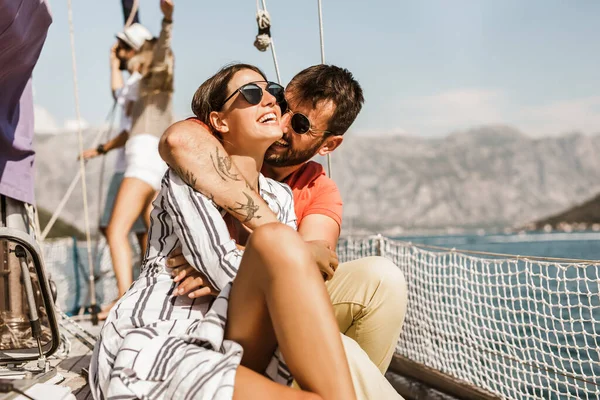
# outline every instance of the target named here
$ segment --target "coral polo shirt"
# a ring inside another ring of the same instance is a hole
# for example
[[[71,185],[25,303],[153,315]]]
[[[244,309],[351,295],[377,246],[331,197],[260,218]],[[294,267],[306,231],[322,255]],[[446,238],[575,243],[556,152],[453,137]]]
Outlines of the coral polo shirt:
[[[341,228],[342,218],[342,209],[343,205],[339,189],[333,180],[327,177],[323,167],[317,162],[309,161],[282,181],[292,188],[298,225],[300,226],[302,219],[307,216],[313,214],[319,214],[327,216],[333,219]]]

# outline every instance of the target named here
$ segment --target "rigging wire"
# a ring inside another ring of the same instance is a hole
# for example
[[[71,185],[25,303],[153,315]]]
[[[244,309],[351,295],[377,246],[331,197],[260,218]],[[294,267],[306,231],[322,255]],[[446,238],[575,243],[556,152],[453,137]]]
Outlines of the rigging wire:
[[[322,8],[322,0],[317,0],[318,4],[319,29],[321,57],[321,64],[325,64],[325,56],[324,35],[323,23]],[[331,153],[327,153],[327,161],[328,177],[332,178]]]
[[[72,0],[67,0],[68,10],[68,17],[71,51],[74,90],[77,125],[77,130],[79,149],[80,163],[80,170],[82,185],[82,190],[84,214],[84,220],[89,268],[90,295],[91,305],[92,321],[95,326],[98,322],[97,315],[96,294],[94,280],[94,268],[92,256],[89,215],[87,196],[87,187],[85,165],[83,157],[83,142],[81,122],[81,115],[79,101],[76,58],[75,47],[75,39],[73,19],[72,4]]]

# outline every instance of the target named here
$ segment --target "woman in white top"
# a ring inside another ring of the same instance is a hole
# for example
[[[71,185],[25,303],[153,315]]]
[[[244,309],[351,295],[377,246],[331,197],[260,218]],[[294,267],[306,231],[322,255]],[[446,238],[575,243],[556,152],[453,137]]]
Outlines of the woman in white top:
[[[111,216],[117,192],[124,176],[127,165],[126,161],[124,144],[127,140],[128,133],[131,128],[131,108],[133,103],[137,100],[140,75],[138,71],[133,71],[122,87],[115,90],[116,103],[121,109],[120,123],[115,135],[107,142],[95,148],[88,149],[83,152],[84,159],[88,160],[102,154],[105,154],[112,150],[116,151],[116,157],[113,174],[107,192],[104,210],[99,222],[99,228],[104,236]],[[131,230],[137,237],[143,255],[145,252],[147,227],[144,223],[143,218],[139,217],[135,222]]]
[[[112,309],[103,328],[90,364],[90,386],[95,399],[338,399],[355,399],[350,373],[330,301],[321,276],[304,242],[296,231],[292,192],[286,185],[266,178],[259,173],[266,149],[282,136],[280,124],[281,113],[275,97],[283,100],[283,87],[267,81],[262,72],[255,67],[236,63],[221,70],[198,89],[193,101],[204,111],[196,113],[200,121],[210,126],[230,156],[220,161],[235,163],[246,181],[257,190],[282,223],[262,226],[251,234],[244,252],[239,249],[236,241],[238,229],[231,226],[232,218],[211,201],[210,196],[195,191],[171,169],[165,176],[151,216],[149,246],[140,277]],[[180,245],[188,262],[205,276],[212,287],[219,292],[216,298],[192,298],[173,295],[176,287],[166,263],[169,252]],[[305,391],[290,389],[292,375]]]
[[[123,82],[121,72],[116,65],[118,61],[116,55],[119,45],[115,44],[111,49],[112,79],[112,90],[114,98],[121,110],[119,127],[115,136],[110,138],[107,142],[95,148],[88,149],[83,152],[84,159],[88,160],[100,155],[104,155],[111,151],[117,152],[113,175],[109,184],[106,196],[104,210],[99,222],[99,230],[106,237],[109,223],[112,216],[118,191],[124,178],[127,167],[125,148],[132,125],[131,117],[133,105],[138,99],[139,93],[139,83],[142,76],[135,68],[133,64],[129,65],[129,78]],[[148,225],[149,221],[144,220],[144,216],[139,216],[134,222],[131,228],[126,234],[132,231],[136,235],[142,256],[146,250]],[[101,319],[105,318],[109,308],[114,304],[115,299],[103,299],[110,302],[105,310],[101,312]],[[121,285],[125,291],[131,282],[131,278]],[[151,208],[151,204],[147,211],[148,218]],[[146,37],[152,37],[148,31]],[[145,31],[141,30],[142,37]],[[119,296],[123,294],[118,292]]]
[[[116,197],[113,211],[106,231],[119,297],[123,295],[133,281],[132,264],[132,250],[128,240],[128,234],[135,221],[141,216],[148,225],[152,201],[160,188],[161,180],[168,167],[158,154],[158,144],[160,136],[172,123],[172,111],[174,56],[171,48],[173,0],[161,0],[160,5],[163,16],[161,31],[158,38],[153,38],[145,28],[139,24],[133,24],[117,34],[118,45],[111,61],[111,76],[113,91],[122,80],[120,70],[125,64],[129,70],[135,70],[141,73],[139,84],[137,101],[133,102],[131,109],[132,127],[119,145],[125,145],[127,167]],[[107,318],[109,306],[97,315],[100,320]]]

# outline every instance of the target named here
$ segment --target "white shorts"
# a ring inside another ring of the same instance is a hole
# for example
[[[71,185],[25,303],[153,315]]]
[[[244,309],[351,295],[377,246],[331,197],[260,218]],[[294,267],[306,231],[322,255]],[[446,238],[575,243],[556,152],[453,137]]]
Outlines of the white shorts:
[[[126,143],[125,151],[127,166],[124,177],[129,178],[137,178],[147,183],[155,190],[159,190],[161,185],[161,181],[168,167],[159,154],[158,150],[159,138],[149,134],[140,134],[132,137]]]

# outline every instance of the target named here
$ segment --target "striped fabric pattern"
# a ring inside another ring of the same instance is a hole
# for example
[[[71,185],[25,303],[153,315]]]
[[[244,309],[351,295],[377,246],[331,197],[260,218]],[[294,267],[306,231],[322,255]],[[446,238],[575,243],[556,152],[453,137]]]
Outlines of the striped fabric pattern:
[[[236,371],[243,352],[240,344],[224,339],[229,293],[243,254],[230,236],[221,211],[210,199],[189,187],[172,170],[168,170],[163,179],[160,192],[154,203],[149,234],[149,244],[140,276],[113,308],[103,327],[90,364],[90,386],[94,399],[231,399]],[[169,253],[178,246],[182,247],[186,260],[205,276],[220,293],[216,299],[203,298],[191,299],[186,296],[171,296],[176,286],[165,263]],[[277,215],[280,221],[296,229],[292,192],[288,186],[259,175],[260,195]],[[271,379],[287,385],[291,384],[292,378],[278,351],[265,372]]]

